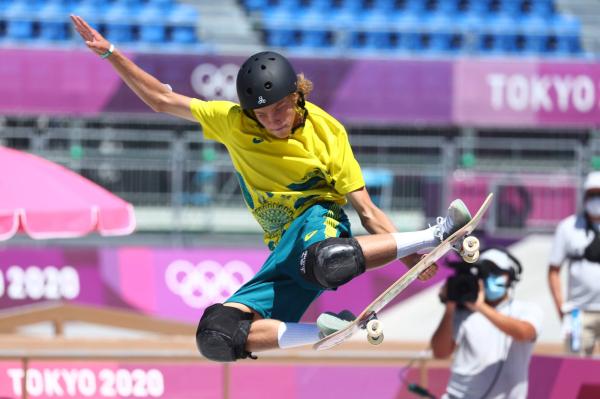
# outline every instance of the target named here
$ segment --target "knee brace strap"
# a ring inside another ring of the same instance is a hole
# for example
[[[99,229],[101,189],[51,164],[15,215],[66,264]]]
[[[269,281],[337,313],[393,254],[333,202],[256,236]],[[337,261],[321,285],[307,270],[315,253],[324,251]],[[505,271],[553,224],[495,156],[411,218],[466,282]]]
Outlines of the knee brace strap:
[[[312,245],[305,250],[302,254],[300,262],[300,270],[302,275],[309,281],[325,289],[334,289],[356,277],[364,272],[366,267],[364,255],[360,246],[356,239],[352,238],[329,238]]]
[[[234,361],[241,358],[245,358],[252,355],[244,349],[245,347],[253,315],[235,308],[218,304],[214,304],[206,309],[199,323],[196,334],[196,340],[197,346],[202,355],[209,359],[222,362]]]

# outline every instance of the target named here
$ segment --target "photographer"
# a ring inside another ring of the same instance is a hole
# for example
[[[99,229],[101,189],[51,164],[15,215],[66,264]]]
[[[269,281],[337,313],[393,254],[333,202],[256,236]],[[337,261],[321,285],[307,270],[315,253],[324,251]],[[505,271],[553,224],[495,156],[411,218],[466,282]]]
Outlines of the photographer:
[[[526,398],[528,386],[528,368],[534,344],[542,323],[542,311],[537,305],[514,300],[510,290],[519,279],[522,271],[519,261],[505,250],[493,248],[482,252],[479,261],[474,265],[463,263],[454,267],[458,269],[456,275],[448,279],[440,294],[440,298],[446,307],[444,315],[431,340],[431,347],[436,358],[447,358],[457,349],[451,369],[451,375],[444,398]]]

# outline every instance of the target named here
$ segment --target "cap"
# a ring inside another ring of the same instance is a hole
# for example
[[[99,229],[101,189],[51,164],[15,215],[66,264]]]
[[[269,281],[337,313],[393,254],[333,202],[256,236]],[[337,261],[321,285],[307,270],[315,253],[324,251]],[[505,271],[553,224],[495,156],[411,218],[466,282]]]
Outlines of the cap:
[[[600,190],[600,171],[593,171],[595,172],[590,172],[587,176],[584,183],[584,191],[596,190]]]

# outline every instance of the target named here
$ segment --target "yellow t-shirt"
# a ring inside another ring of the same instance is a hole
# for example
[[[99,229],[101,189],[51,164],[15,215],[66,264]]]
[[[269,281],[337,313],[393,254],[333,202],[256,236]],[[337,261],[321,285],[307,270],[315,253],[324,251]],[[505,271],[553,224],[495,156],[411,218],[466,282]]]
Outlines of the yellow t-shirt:
[[[255,121],[244,114],[239,105],[229,101],[204,101],[194,98],[191,103],[191,112],[203,127],[204,137],[224,144],[228,151],[237,174],[246,204],[265,232],[264,239],[271,249],[275,247],[291,222],[312,204],[322,201],[330,201],[342,205],[346,203],[345,195],[365,185],[359,165],[353,155],[345,129],[338,121],[314,104],[306,103],[308,114],[304,126],[297,129],[288,139],[278,139],[271,135]]]

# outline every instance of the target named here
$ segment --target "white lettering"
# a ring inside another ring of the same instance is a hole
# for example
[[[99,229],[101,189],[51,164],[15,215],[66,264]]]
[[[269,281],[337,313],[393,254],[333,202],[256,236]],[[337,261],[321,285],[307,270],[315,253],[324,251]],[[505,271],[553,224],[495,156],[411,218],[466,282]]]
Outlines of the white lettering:
[[[541,111],[550,112],[556,109],[561,112],[572,110],[582,113],[590,112],[594,107],[597,101],[596,88],[592,79],[586,75],[578,75],[528,76],[521,74],[506,75],[502,74],[490,74],[486,76],[486,81],[490,88],[490,104],[493,110],[501,111],[506,107],[515,112],[531,111],[536,112]]]
[[[573,104],[576,110],[580,112],[588,112],[594,107],[595,101],[595,89],[593,81],[587,76],[581,75],[575,78],[573,85],[572,98]]]
[[[71,266],[65,266],[60,269],[53,266],[49,266],[42,268],[35,266],[23,267],[12,265],[5,272],[6,278],[0,270],[0,297],[3,297],[5,293],[9,299],[17,300],[30,299],[34,300],[47,299],[74,299],[78,297],[81,289],[78,271]]]
[[[66,370],[68,369],[61,369],[60,371],[61,375],[66,387],[66,391],[69,396],[75,396],[77,393],[77,369]]]
[[[571,77],[567,76],[563,77],[559,76],[553,76],[553,83],[557,94],[558,108],[561,111],[565,112],[568,110],[570,93],[571,91],[572,81]]]
[[[44,383],[43,379],[42,374],[39,370],[35,369],[28,369],[26,376],[26,385],[27,393],[31,396],[42,396],[44,389]]]
[[[93,396],[96,392],[96,376],[90,369],[84,368],[79,371],[78,385],[79,392],[84,396]]]
[[[532,109],[535,111],[542,109],[546,111],[551,111],[553,108],[552,100],[549,94],[549,90],[551,85],[550,77],[540,77],[534,76],[531,81],[532,85],[531,96],[531,101]]]
[[[529,101],[529,87],[528,80],[522,75],[514,75],[509,78],[507,84],[507,102],[510,108],[517,111],[523,111],[527,109]]]
[[[46,396],[63,396],[64,392],[59,381],[60,377],[60,371],[55,369],[50,370],[44,370],[44,387],[45,387],[44,391]]]
[[[491,87],[491,104],[493,109],[497,110],[501,110],[504,106],[504,89],[506,81],[505,75],[501,74],[491,74],[487,76],[487,82]]]
[[[24,375],[23,369],[19,368],[11,368],[7,370],[8,377],[11,379],[12,385],[13,394],[17,396],[22,396],[22,387]]]

